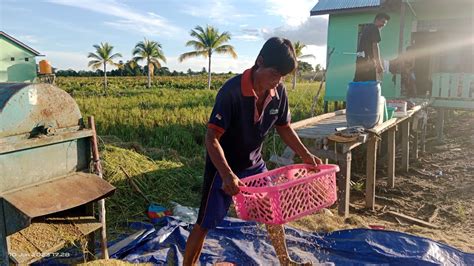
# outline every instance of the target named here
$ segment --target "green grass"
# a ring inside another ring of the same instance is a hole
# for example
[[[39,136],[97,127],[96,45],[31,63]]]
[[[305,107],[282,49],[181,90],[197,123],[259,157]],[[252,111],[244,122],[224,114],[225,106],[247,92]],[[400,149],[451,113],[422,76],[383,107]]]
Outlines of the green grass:
[[[146,78],[110,78],[107,94],[103,93],[101,78],[59,78],[57,85],[71,94],[77,102],[84,117],[94,115],[98,133],[108,145],[102,145],[102,155],[104,163],[105,177],[118,188],[117,193],[107,201],[110,230],[115,231],[123,222],[146,219],[144,213],[147,203],[131,187],[120,168],[126,168],[137,182],[140,188],[152,201],[167,206],[171,200],[187,206],[199,206],[202,177],[205,157],[204,136],[208,119],[218,90],[206,90],[207,81],[204,77],[155,77],[153,88],[145,89]],[[288,89],[292,121],[297,121],[309,117],[312,100],[320,83],[300,83],[295,90]],[[274,137],[272,132],[264,144],[264,158],[268,159],[273,152],[281,153],[284,146],[278,137]],[[223,84],[228,77],[216,77],[212,87],[217,88]],[[322,97],[320,97],[316,113],[322,113]],[[292,88],[288,82],[287,88]]]
[[[181,89],[170,88],[161,88],[153,87],[149,89],[144,89],[144,78],[110,78],[110,88],[107,95],[102,95],[94,92],[100,91],[101,78],[62,78],[57,85],[69,92],[74,91],[73,95],[79,105],[84,117],[94,115],[99,135],[114,135],[125,141],[135,141],[146,147],[151,147],[174,150],[181,156],[188,158],[203,156],[204,152],[203,142],[206,129],[206,124],[213,106],[217,90],[195,89],[184,89],[177,85],[182,77],[172,77],[176,80],[171,82]],[[296,121],[310,117],[311,102],[320,83],[300,83],[295,90],[288,90],[292,121]],[[322,113],[322,98],[320,96],[317,113]],[[78,84],[82,84],[84,90],[70,89]],[[189,79],[183,79],[183,84],[189,84]],[[223,84],[222,77],[217,83]],[[288,83],[286,87],[292,87]]]

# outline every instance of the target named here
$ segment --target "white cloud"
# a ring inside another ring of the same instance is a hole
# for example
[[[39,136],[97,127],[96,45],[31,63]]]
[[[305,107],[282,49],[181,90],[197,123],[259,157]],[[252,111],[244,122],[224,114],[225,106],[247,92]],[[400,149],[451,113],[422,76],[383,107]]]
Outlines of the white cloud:
[[[248,34],[244,34],[240,35],[237,35],[232,38],[243,41],[259,41],[263,38],[261,36]]]
[[[310,54],[316,56],[313,58],[304,58],[300,60],[303,61],[310,63],[314,68],[317,64],[321,64],[325,69],[326,65],[326,46],[308,45],[302,50],[303,55],[305,55]]]
[[[58,69],[67,70],[65,69],[84,70],[90,70],[87,65],[89,60],[87,57],[87,52],[82,53],[78,52],[51,51],[42,51],[45,57],[38,57],[37,59],[38,61],[44,59],[48,60],[53,67]]]
[[[201,0],[198,5],[195,1],[187,1],[181,2],[181,12],[194,17],[203,18],[209,19],[212,22],[218,23],[224,25],[228,25],[237,20],[244,18],[248,18],[254,16],[247,14],[243,13],[237,8],[232,4],[230,0],[206,0],[208,1]]]
[[[165,18],[151,12],[143,13],[134,10],[128,6],[117,2],[114,0],[104,0],[100,1],[90,0],[83,0],[79,1],[73,0],[47,0],[52,3],[84,9],[118,18],[118,20],[105,22],[105,24],[122,30],[131,30],[138,31],[147,35],[164,35],[171,37],[177,34],[183,34],[184,30],[174,25]]]
[[[327,33],[327,25],[328,21],[326,19],[319,17],[311,17],[303,23],[298,26],[284,26],[273,29],[266,29],[262,30],[263,36],[265,40],[273,36],[278,36],[287,38],[294,42],[299,41],[307,45],[326,45]]]
[[[318,1],[310,0],[266,0],[265,2],[267,6],[266,13],[282,17],[285,24],[291,26],[297,26],[301,24],[307,20],[310,15],[310,11],[315,5]]]
[[[255,58],[241,57],[234,59],[230,56],[223,56],[219,55],[212,58],[212,63],[211,68],[212,72],[216,72],[219,73],[232,71],[234,73],[240,73],[244,70],[249,68],[254,65]],[[192,69],[194,71],[200,71],[203,67],[208,68],[208,59],[203,57],[190,58],[182,62],[178,62],[178,57],[168,57],[166,66],[171,70],[174,70],[186,72],[188,69]]]

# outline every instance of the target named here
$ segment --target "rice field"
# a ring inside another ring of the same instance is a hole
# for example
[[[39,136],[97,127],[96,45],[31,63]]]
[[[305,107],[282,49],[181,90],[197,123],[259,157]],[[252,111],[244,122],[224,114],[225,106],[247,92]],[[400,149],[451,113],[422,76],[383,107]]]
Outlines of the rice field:
[[[117,193],[107,201],[109,231],[116,232],[127,222],[146,219],[144,212],[148,203],[131,187],[121,167],[129,173],[143,192],[151,201],[170,207],[170,200],[189,206],[198,206],[200,198],[202,176],[205,157],[204,138],[207,123],[218,89],[230,76],[217,76],[213,78],[212,90],[207,90],[207,76],[197,77],[155,77],[152,88],[147,89],[145,77],[117,77],[109,78],[109,87],[107,93],[103,94],[102,78],[98,77],[83,78],[69,77],[61,77],[57,79],[57,85],[71,94],[78,104],[84,117],[94,115],[101,142],[101,154],[105,171],[104,176],[118,188]],[[289,89],[290,106],[293,122],[309,117],[312,100],[320,84],[315,83],[299,83],[294,91]],[[283,147],[278,137],[270,135],[265,144],[264,157],[268,159],[273,152],[281,152]],[[317,111],[322,113],[322,98],[320,98]],[[287,88],[292,88],[288,81]]]

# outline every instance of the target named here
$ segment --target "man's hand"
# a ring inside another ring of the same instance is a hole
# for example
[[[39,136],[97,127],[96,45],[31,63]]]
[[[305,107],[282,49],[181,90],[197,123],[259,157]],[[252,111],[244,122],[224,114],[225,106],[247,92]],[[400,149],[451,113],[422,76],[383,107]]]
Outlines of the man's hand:
[[[304,163],[313,165],[318,166],[316,165],[322,164],[322,160],[316,156],[310,153],[308,153],[302,156],[301,157]]]
[[[222,185],[222,191],[223,189],[225,193],[231,196],[233,196],[239,193],[239,186],[245,186],[245,184],[232,172],[222,177],[223,184]]]
[[[384,72],[384,68],[382,64],[381,63],[377,63],[376,65],[376,69],[377,73],[382,73]]]

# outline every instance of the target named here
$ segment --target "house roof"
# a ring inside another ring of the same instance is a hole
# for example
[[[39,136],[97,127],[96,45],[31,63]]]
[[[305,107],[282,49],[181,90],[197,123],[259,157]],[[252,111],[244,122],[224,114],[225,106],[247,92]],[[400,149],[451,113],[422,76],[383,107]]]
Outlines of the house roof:
[[[9,40],[23,48],[28,51],[32,53],[36,56],[42,55],[39,52],[13,37],[2,31],[0,31],[0,36],[3,36]]]
[[[319,0],[315,7],[310,11],[311,16],[325,14],[329,14],[340,13],[357,10],[357,11],[370,10],[375,9],[380,7],[384,0]]]

